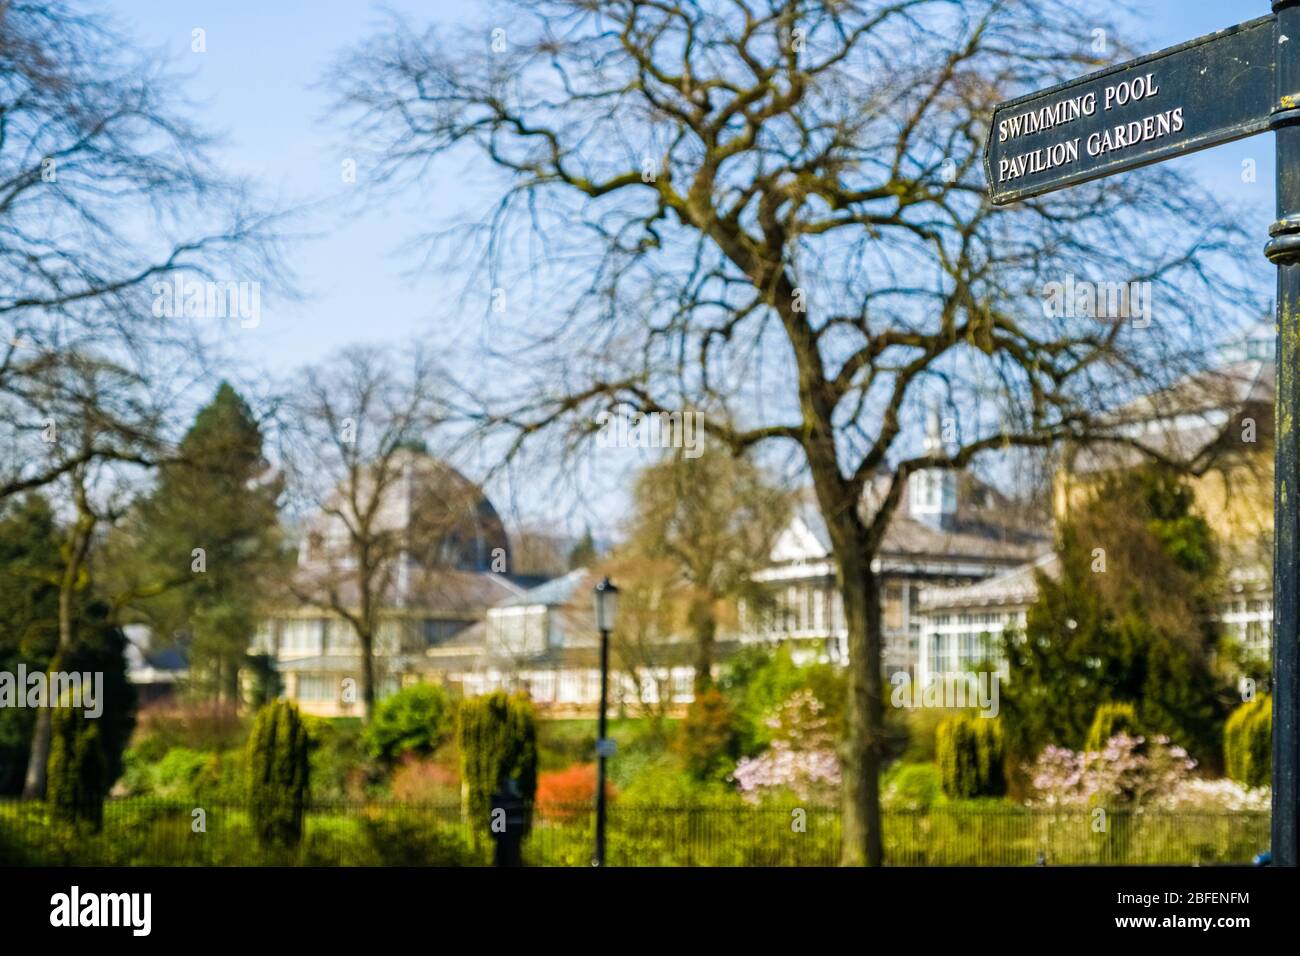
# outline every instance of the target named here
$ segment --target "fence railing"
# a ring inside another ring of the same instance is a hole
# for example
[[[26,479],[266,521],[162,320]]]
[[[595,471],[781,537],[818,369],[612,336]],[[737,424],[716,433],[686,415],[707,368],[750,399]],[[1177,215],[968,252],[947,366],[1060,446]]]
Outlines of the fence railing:
[[[0,802],[0,864],[35,865],[365,866],[386,865],[483,865],[491,861],[491,840],[464,816],[458,804],[401,804],[386,802],[314,804],[304,812],[301,839],[292,847],[263,845],[257,838],[248,806],[187,801],[131,798],[104,803],[100,825],[64,823],[42,803]],[[885,811],[883,829],[886,865],[1086,865],[1247,863],[1269,844],[1268,813],[1111,812],[1101,822],[1090,810],[1036,811],[1007,807],[948,807],[922,811]],[[833,866],[839,861],[841,832],[839,808],[811,806],[653,806],[614,802],[608,811],[607,864],[617,866]],[[541,808],[534,812],[524,847],[525,863],[550,866],[589,866],[593,843],[593,812],[588,805]]]

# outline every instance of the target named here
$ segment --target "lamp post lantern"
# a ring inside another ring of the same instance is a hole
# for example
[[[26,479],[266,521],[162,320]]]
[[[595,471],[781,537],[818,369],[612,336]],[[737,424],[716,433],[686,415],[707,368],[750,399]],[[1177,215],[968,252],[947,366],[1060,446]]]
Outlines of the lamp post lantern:
[[[595,853],[592,862],[593,866],[602,867],[605,861],[606,787],[606,758],[612,754],[611,742],[606,737],[606,716],[607,706],[609,635],[614,625],[617,611],[618,589],[607,575],[594,588],[594,608],[596,628],[600,634],[600,696],[598,716]]]

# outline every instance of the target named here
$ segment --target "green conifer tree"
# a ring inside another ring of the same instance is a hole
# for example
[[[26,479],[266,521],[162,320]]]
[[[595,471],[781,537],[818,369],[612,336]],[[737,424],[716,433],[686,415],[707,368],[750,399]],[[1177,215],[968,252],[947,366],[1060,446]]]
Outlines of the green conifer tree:
[[[135,603],[161,637],[187,636],[189,641],[193,682],[210,695],[237,702],[239,695],[239,677],[256,625],[259,605],[276,586],[285,555],[277,512],[281,481],[264,479],[269,467],[262,455],[262,433],[247,404],[229,384],[222,382],[210,404],[202,409],[180,444],[176,461],[161,466],[156,487],[114,543],[114,558],[129,581],[117,585],[118,590],[136,595]]]
[[[309,758],[310,741],[307,728],[296,707],[288,701],[278,700],[263,708],[256,716],[246,749],[249,812],[255,834],[264,848],[292,848],[300,842],[310,783]]]
[[[1120,734],[1135,738],[1143,735],[1138,722],[1136,710],[1130,702],[1111,702],[1100,705],[1097,709],[1085,741],[1084,750],[1091,753],[1099,753],[1104,749],[1107,742],[1113,737]]]
[[[537,721],[531,704],[526,698],[499,691],[463,701],[459,707],[457,725],[461,764],[463,807],[476,839],[482,841],[490,832],[491,795],[504,785],[513,786],[524,801],[526,827],[536,789],[537,775]]]
[[[96,831],[101,827],[103,801],[106,791],[106,768],[98,720],[88,718],[82,710],[62,705],[52,714],[52,736],[47,779],[47,798],[52,816],[62,822],[87,825]]]
[[[1231,691],[1211,667],[1218,636],[1213,611],[1218,582],[1215,543],[1209,525],[1192,510],[1194,495],[1176,475],[1151,465],[1108,478],[1091,501],[1075,510],[1061,528],[1058,541],[1059,572],[1055,577],[1039,574],[1039,597],[1029,609],[1024,633],[1004,637],[1010,675],[1002,690],[1002,708],[1013,753],[1029,760],[1048,742],[1076,749],[1084,747],[1098,707],[1111,702],[1134,701],[1137,723],[1145,732],[1169,736],[1205,765],[1218,764],[1222,725]]]

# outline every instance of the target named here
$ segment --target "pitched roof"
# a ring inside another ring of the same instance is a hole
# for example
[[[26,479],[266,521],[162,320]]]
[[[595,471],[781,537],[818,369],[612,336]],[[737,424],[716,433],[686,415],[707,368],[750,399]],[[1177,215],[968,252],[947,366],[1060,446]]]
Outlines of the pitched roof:
[[[347,517],[354,525],[359,519],[349,493],[356,491],[366,507],[377,501],[371,520],[375,528],[401,535],[402,547],[422,564],[471,571],[491,571],[499,555],[509,555],[510,543],[501,518],[481,488],[448,463],[416,449],[399,449],[391,458],[363,469],[353,489],[345,479],[336,487],[323,508],[308,519],[299,554],[300,565],[337,563],[346,557],[348,548]],[[376,483],[383,481],[382,489],[376,494]]]
[[[433,616],[459,616],[471,619],[479,617],[487,608],[522,595],[526,591],[503,574],[442,568],[428,568],[409,562],[404,570],[404,588],[395,583],[391,590],[393,595],[386,603],[388,607],[423,611]],[[347,606],[356,606],[360,600],[360,592],[355,575],[345,569],[335,572],[317,566],[297,568],[295,575],[295,591],[312,599],[304,604],[322,604],[330,586],[337,591],[340,602]]]
[[[517,596],[505,600],[496,605],[501,607],[539,605],[544,605],[550,607],[568,604],[573,601],[582,584],[593,576],[588,569],[580,568],[526,590]]]
[[[1263,440],[1271,436],[1276,367],[1273,361],[1250,359],[1230,362],[1216,368],[1190,373],[1169,386],[1119,406],[1108,417],[1126,441],[1098,441],[1075,450],[1070,471],[1083,474],[1135,466],[1143,461],[1147,452],[1190,465],[1210,459],[1220,450],[1240,448],[1236,431],[1238,416],[1246,409],[1257,418],[1258,439]]]
[[[1011,510],[1005,498],[968,475],[968,486],[960,496],[957,513],[949,526],[940,528],[915,520],[901,507],[891,521],[885,535],[880,554],[883,563],[926,557],[997,560],[1005,562],[1027,560],[1042,549],[1046,538],[1039,533],[1022,529],[1012,522],[998,523],[997,518]],[[816,557],[830,557],[832,550],[829,532],[820,510],[809,494],[800,495],[795,508],[797,527],[787,528],[782,545],[786,547],[814,547],[821,552]],[[979,501],[979,493],[998,500]],[[806,539],[796,543],[795,538]]]
[[[951,528],[943,529],[932,527],[905,515],[899,515],[892,520],[886,532],[881,551],[882,561],[891,557],[904,558],[916,556],[978,559],[1023,560],[1042,547],[1043,538],[975,521],[961,522],[960,518]]]
[[[275,667],[282,673],[335,673],[358,674],[361,659],[359,654],[327,654],[307,657],[278,660]],[[424,656],[412,654],[390,655],[377,655],[374,659],[376,668],[390,672],[408,671],[418,669],[424,661]]]
[[[1059,574],[1059,557],[1053,552],[1047,552],[1033,561],[971,585],[954,587],[927,587],[921,591],[920,604],[923,610],[929,610],[997,606],[1024,606],[1033,602],[1037,596],[1037,581],[1039,572],[1053,579]]]

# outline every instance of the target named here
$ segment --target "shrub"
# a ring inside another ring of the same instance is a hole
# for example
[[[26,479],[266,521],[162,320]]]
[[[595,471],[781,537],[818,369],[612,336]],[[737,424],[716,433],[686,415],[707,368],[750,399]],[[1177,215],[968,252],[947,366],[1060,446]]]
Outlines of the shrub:
[[[1031,773],[1035,797],[1029,802],[1046,807],[1085,807],[1103,805],[1127,809],[1139,809],[1177,792],[1196,765],[1183,748],[1171,744],[1167,737],[1133,738],[1121,733],[1110,739],[1100,751],[1076,752],[1050,745],[1039,755]]]
[[[137,748],[147,740],[159,757],[172,747],[181,746],[200,751],[222,751],[242,746],[247,738],[248,728],[245,720],[231,704],[214,701],[204,701],[192,703],[162,702],[148,706],[138,713]]]
[[[1000,720],[963,714],[949,718],[939,725],[936,734],[936,750],[943,791],[948,797],[963,798],[1004,795],[1007,790],[1004,770],[1005,748]]]
[[[685,718],[678,727],[676,748],[683,757],[687,770],[699,780],[722,778],[733,769],[738,752],[739,741],[736,724],[726,698],[716,689],[710,689],[697,697],[691,704]]]
[[[216,800],[232,803],[241,803],[247,791],[242,776],[243,748],[214,753],[181,746],[165,747],[158,738],[149,736],[124,753],[124,775],[113,785],[113,797],[144,795],[173,798]]]
[[[360,723],[350,718],[329,719],[303,715],[311,743],[310,772],[313,797],[327,800],[365,800],[368,786],[383,781],[388,768],[379,765],[366,751],[364,729]]]
[[[1107,741],[1119,734],[1135,738],[1143,735],[1134,706],[1126,702],[1108,702],[1098,706],[1086,737],[1084,748],[1086,752],[1098,753],[1105,749]]]
[[[364,839],[374,858],[374,866],[421,866],[460,867],[477,865],[483,862],[462,831],[405,818],[398,814],[394,817],[383,816],[362,818]]]
[[[451,800],[453,806],[458,793],[459,781],[455,770],[443,764],[430,761],[419,760],[408,754],[392,775],[391,792],[395,799],[408,803],[421,804],[438,803]]]
[[[578,819],[589,813],[589,808],[595,803],[597,770],[595,764],[577,764],[560,771],[545,772],[539,776],[536,803],[538,812],[543,818],[557,820],[569,820]],[[608,777],[605,782],[606,799],[612,801],[618,794]]]
[[[1224,745],[1225,765],[1227,776],[1249,788],[1271,786],[1272,714],[1271,699],[1267,694],[1241,705],[1229,716],[1224,729]]]
[[[156,763],[165,757],[171,747],[165,739],[159,735],[150,733],[140,736],[133,744],[130,750],[134,760],[147,765]]]
[[[767,720],[791,694],[801,689],[810,689],[826,708],[826,716],[833,736],[838,738],[841,729],[845,684],[844,674],[832,665],[823,663],[796,664],[788,645],[773,649],[750,645],[728,659],[719,682],[733,713],[740,756],[752,756],[763,750],[772,740]]]
[[[537,722],[531,703],[524,697],[498,692],[464,701],[458,710],[458,741],[460,750],[462,797],[465,812],[471,822],[471,830],[477,840],[489,835],[492,794],[507,781],[512,782],[525,804],[525,832],[529,825],[529,815],[537,784]]]
[[[927,763],[896,764],[886,779],[882,800],[886,809],[912,811],[927,811],[942,800],[943,792],[941,776],[937,766]]]
[[[1160,797],[1157,802],[1162,809],[1210,813],[1267,812],[1271,806],[1271,793],[1268,787],[1250,789],[1235,781],[1229,779],[1207,780],[1199,778],[1190,778],[1178,784],[1171,792]]]
[[[112,795],[116,797],[134,796],[149,793],[152,789],[152,762],[146,760],[139,747],[127,748],[123,755],[124,770],[122,775],[113,787]]]
[[[150,769],[151,789],[157,794],[163,796],[189,797],[195,794],[213,755],[183,747],[173,747]]]
[[[97,831],[102,823],[103,803],[106,787],[106,767],[98,725],[78,709],[61,707],[53,710],[51,728],[52,736],[48,763],[47,794],[53,818],[67,823],[86,824]]]
[[[303,819],[309,787],[309,736],[297,709],[291,702],[281,700],[264,707],[256,716],[246,751],[249,809],[254,831],[264,847],[293,847],[301,840]]]
[[[429,756],[449,739],[454,729],[454,712],[451,698],[443,688],[434,684],[420,683],[405,688],[380,701],[365,732],[365,744],[370,754],[391,764],[407,754]]]
[[[197,782],[197,796],[230,804],[238,804],[247,792],[246,749],[238,748],[211,755]],[[309,771],[308,780],[313,779]]]
[[[841,780],[840,768],[823,706],[812,691],[804,689],[793,693],[767,722],[772,734],[770,747],[755,757],[742,758],[732,775],[740,791],[751,799],[776,792],[783,792],[804,800],[825,795],[839,788]]]
[[[886,709],[886,730],[893,723],[900,728],[899,736],[906,742],[896,758],[905,764],[933,764],[937,758],[935,742],[938,725],[950,715],[942,709],[933,707],[905,708],[891,706]]]
[[[595,750],[595,721],[582,720],[547,719],[539,722],[539,769],[544,771],[565,769],[575,763],[580,763],[590,759]],[[614,727],[610,727],[610,736],[615,736]]]
[[[674,755],[661,753],[657,759],[646,761],[638,774],[619,790],[620,805],[647,807],[704,806],[713,807],[720,804],[730,807],[741,807],[741,798],[733,786],[719,780],[701,781],[685,771]]]

